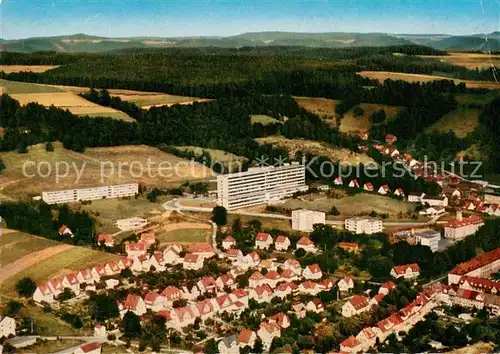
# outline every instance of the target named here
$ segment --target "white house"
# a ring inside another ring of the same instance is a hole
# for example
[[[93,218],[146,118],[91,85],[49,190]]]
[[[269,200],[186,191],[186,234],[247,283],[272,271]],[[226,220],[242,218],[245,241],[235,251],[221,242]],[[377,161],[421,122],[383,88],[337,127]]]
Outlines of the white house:
[[[126,312],[130,311],[134,312],[137,316],[142,316],[147,310],[144,300],[139,296],[131,294],[129,294],[126,298],[123,304],[120,309],[120,313],[122,318],[124,316]]]
[[[445,196],[433,196],[427,195],[423,194],[425,195],[421,198],[421,203],[423,204],[427,204],[430,206],[440,206],[444,207],[448,206],[448,198]]]
[[[114,245],[113,234],[104,234],[100,233],[99,235],[98,233],[98,240],[97,240],[99,245],[103,244],[107,247],[113,247]]]
[[[15,336],[16,334],[16,324],[14,319],[10,317],[6,316],[1,316],[0,314],[0,338],[5,337],[3,338],[7,338],[10,336]]]
[[[291,320],[289,316],[281,312],[279,314],[273,315],[269,321],[270,322],[272,323],[273,322],[277,324],[282,328],[285,329],[289,327],[291,323]]]
[[[334,180],[334,184],[338,186],[338,185],[342,185],[343,183],[343,181],[341,177],[339,176],[340,177],[336,177]]]
[[[289,258],[284,262],[283,267],[284,269],[288,269],[292,271],[293,273],[297,275],[301,275],[302,271],[301,265],[299,261],[293,258]]]
[[[440,206],[432,206],[425,209],[426,210],[422,210],[418,213],[421,215],[428,216],[436,216],[444,214],[446,211],[444,207]]]
[[[222,248],[225,249],[229,249],[235,246],[236,244],[236,243],[235,239],[231,236],[227,236],[222,242]]]
[[[319,313],[323,312],[324,308],[324,306],[321,300],[317,298],[315,298],[307,303],[306,307],[306,311],[315,312],[315,313]]]
[[[198,288],[200,289],[201,293],[215,293],[217,290],[217,285],[215,279],[212,277],[203,277],[202,279],[201,277],[197,283]]]
[[[218,344],[219,353],[222,354],[239,354],[240,350],[239,344],[236,335],[232,335],[230,336],[224,337]]]
[[[173,302],[175,301],[183,298],[183,292],[178,288],[174,286],[168,286],[161,292],[161,296],[166,300],[164,300],[166,305],[168,306],[172,306]]]
[[[462,211],[457,211],[456,219],[449,221],[445,226],[445,238],[457,241],[461,240],[470,235],[473,235],[480,227],[484,225],[484,221],[481,217],[476,215],[472,215],[467,218],[462,218]]]
[[[367,297],[359,295],[355,295],[347,301],[342,307],[342,316],[347,317],[351,317],[359,314],[363,312],[367,311],[371,308],[370,301]]]
[[[200,256],[196,254],[186,254],[183,260],[183,268],[187,270],[198,270],[202,268],[203,268],[203,261],[204,259]]]
[[[41,302],[51,303],[55,301],[54,298],[54,294],[52,290],[48,285],[47,283],[43,283],[43,284],[38,285],[33,295],[33,300],[37,303],[43,303]]]
[[[254,288],[255,288],[258,286],[263,285],[266,281],[265,277],[259,272],[257,271],[250,276],[249,281],[249,287]]]
[[[256,252],[251,252],[242,258],[240,265],[245,268],[252,268],[258,266],[260,262],[260,255]]]
[[[394,195],[403,197],[405,196],[404,192],[401,188],[397,188],[394,192]]]
[[[278,235],[274,242],[274,246],[277,251],[285,251],[289,248],[291,244],[289,238],[285,236],[282,235]]]
[[[316,252],[316,248],[312,240],[305,236],[303,236],[297,242],[296,247],[297,251],[299,249],[303,249],[307,252],[311,252],[312,253]]]
[[[390,191],[390,189],[388,185],[384,185],[380,187],[377,192],[382,195],[385,195],[389,193]]]
[[[94,326],[94,337],[106,338],[107,336],[107,331],[105,326],[98,323]]]
[[[318,284],[314,282],[308,280],[303,282],[298,286],[298,291],[302,294],[310,295],[314,296],[321,292],[322,290]]]
[[[235,279],[233,275],[231,274],[223,274],[217,278],[215,282],[219,290],[223,291],[226,288],[233,290],[236,288],[237,284]]]
[[[373,184],[369,182],[368,182],[363,185],[363,189],[366,191],[373,192],[374,190]]]
[[[378,291],[379,294],[383,294],[386,295],[390,293],[394,288],[396,286],[394,282],[390,281],[388,281],[382,284],[381,285]]]
[[[164,308],[167,299],[161,295],[155,292],[150,292],[144,297],[144,301],[146,308],[150,309],[155,312],[157,312]]]
[[[352,179],[348,185],[350,188],[359,188],[360,186],[359,187],[359,182],[355,179],[353,181]]]
[[[257,330],[257,335],[261,338],[263,346],[266,351],[270,348],[272,342],[275,337],[280,337],[281,335],[281,328],[275,323],[270,323],[262,322],[258,331]]]
[[[399,265],[392,268],[390,273],[393,277],[397,279],[402,277],[406,279],[412,279],[417,278],[420,274],[420,269],[418,264],[414,263],[413,264]]]
[[[240,249],[234,248],[229,248],[226,253],[226,257],[233,262],[240,263],[242,262],[243,258],[243,254]]]
[[[122,231],[135,230],[140,229],[146,226],[147,224],[147,220],[139,217],[134,217],[130,218],[122,219],[116,221],[116,226],[122,230]]]
[[[148,249],[148,245],[145,243],[129,243],[125,245],[125,251],[128,257],[134,257],[140,256],[146,254],[146,253]]]
[[[322,277],[322,272],[318,264],[314,264],[307,266],[304,270],[302,274],[305,279],[316,280],[321,279]]]
[[[354,288],[354,282],[352,278],[348,276],[347,276],[343,278],[337,283],[337,284],[339,291],[345,293]]]
[[[256,249],[268,249],[273,244],[273,240],[271,235],[267,233],[260,232],[256,234],[255,245]]]
[[[325,213],[323,212],[304,209],[297,210],[293,210],[291,215],[292,221],[292,229],[302,231],[312,231],[315,224],[325,224]]]
[[[240,331],[238,338],[238,340],[240,348],[244,348],[247,347],[252,348],[254,347],[257,336],[255,332],[251,330],[247,329],[244,329]]]
[[[266,303],[271,301],[274,296],[273,297],[273,292],[271,288],[268,284],[263,284],[265,285],[258,286],[255,288],[250,289],[249,296],[249,298],[254,300],[258,302],[259,303]]]

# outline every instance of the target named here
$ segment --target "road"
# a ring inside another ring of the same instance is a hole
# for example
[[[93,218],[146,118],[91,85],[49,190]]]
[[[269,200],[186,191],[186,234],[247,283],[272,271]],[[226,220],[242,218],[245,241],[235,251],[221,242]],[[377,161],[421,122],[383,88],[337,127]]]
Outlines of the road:
[[[186,206],[181,204],[182,201],[202,202],[209,201],[208,199],[200,198],[195,199],[187,198],[179,198],[164,202],[163,207],[167,210],[174,210],[178,212],[188,211],[192,212],[211,213],[213,208],[204,207]],[[422,226],[431,225],[437,223],[446,223],[446,221],[438,221],[440,216],[437,216],[428,221],[383,221],[383,226],[388,227]],[[266,213],[255,212],[243,210],[235,210],[231,211],[228,211],[228,214],[235,215],[240,215],[256,217],[269,218],[287,220],[291,220],[291,217],[286,215]],[[325,224],[341,226],[344,225],[344,220],[327,220]]]

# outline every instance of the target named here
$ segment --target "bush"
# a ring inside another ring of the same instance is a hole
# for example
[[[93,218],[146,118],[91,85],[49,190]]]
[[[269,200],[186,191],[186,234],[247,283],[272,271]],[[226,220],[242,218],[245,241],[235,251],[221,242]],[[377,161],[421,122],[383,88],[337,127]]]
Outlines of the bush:
[[[52,152],[54,151],[54,147],[52,143],[51,142],[47,142],[45,146],[46,151],[48,152]]]
[[[10,300],[7,304],[4,311],[5,315],[13,315],[17,313],[22,307],[23,306],[22,303],[19,302],[14,300]]]
[[[334,215],[335,216],[340,215],[340,212],[338,210],[335,206],[333,206],[330,211],[329,213],[330,215]]]
[[[365,111],[360,107],[359,106],[355,106],[353,110],[353,113],[355,117],[359,117],[363,115]]]
[[[297,250],[296,249],[295,254],[294,252],[296,258],[302,258],[306,255],[306,251],[303,249],[301,248]]]

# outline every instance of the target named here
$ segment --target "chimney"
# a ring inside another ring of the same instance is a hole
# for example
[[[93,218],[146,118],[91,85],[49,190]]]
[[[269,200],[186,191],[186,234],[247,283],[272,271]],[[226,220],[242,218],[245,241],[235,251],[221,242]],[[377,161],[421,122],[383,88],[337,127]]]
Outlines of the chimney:
[[[461,210],[457,210],[456,213],[456,218],[458,221],[462,221],[463,220],[462,216],[462,212]]]

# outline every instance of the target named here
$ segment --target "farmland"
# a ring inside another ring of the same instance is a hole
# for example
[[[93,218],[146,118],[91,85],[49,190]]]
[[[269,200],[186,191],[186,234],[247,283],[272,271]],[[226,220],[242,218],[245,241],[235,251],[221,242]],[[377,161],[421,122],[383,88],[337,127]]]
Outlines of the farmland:
[[[479,123],[479,116],[482,110],[478,109],[472,109],[464,107],[460,107],[448,113],[435,123],[426,129],[428,132],[432,131],[447,132],[451,130],[455,133],[458,138],[463,138],[475,130]]]
[[[399,107],[386,105],[376,104],[362,103],[358,106],[364,110],[363,115],[357,116],[354,114],[352,109],[342,117],[339,129],[342,133],[365,132],[371,128],[370,116],[375,112],[382,109],[386,112],[386,122],[394,118],[399,110]],[[335,107],[339,101],[337,100],[322,98],[300,97],[295,98],[299,105],[311,112],[317,114],[325,119],[330,120],[330,124],[336,124],[335,117]]]
[[[499,69],[500,65],[500,55],[496,54],[472,53],[464,53],[452,52],[444,56],[422,56],[420,57],[440,60],[442,62],[449,63],[455,65],[464,67],[470,69],[478,69],[482,70],[490,68],[492,65]]]
[[[342,164],[356,165],[361,163],[366,164],[370,162],[375,163],[372,159],[365,154],[361,154],[353,152],[345,148],[339,148],[331,146],[326,143],[309,140],[297,139],[289,139],[279,136],[272,136],[268,137],[255,139],[261,144],[270,144],[289,150],[292,157],[293,157],[297,151],[303,151],[315,155],[324,156],[328,157],[334,161],[338,161]]]
[[[44,72],[58,67],[59,66],[49,65],[0,65],[0,71],[2,71],[6,73],[29,72],[38,73]]]
[[[178,229],[160,233],[157,236],[158,241],[159,239],[161,245],[171,243],[205,243],[211,234],[210,226],[208,225],[200,224],[209,227],[207,228],[195,228],[191,227],[187,228],[180,228]]]
[[[225,164],[233,162],[239,162],[247,160],[245,157],[240,156],[221,150],[214,149],[204,148],[193,146],[176,146],[176,148],[181,150],[186,151],[192,152],[197,155],[201,155],[204,151],[210,154],[212,160],[218,162]]]
[[[416,205],[402,201],[374,194],[361,193],[353,196],[349,196],[338,199],[326,198],[328,199],[317,199],[313,201],[293,199],[288,201],[280,205],[286,208],[293,209],[303,208],[320,210],[328,213],[334,205],[343,217],[359,215],[367,215],[372,211],[382,214],[386,213],[393,217],[398,217],[400,213],[406,214],[414,211]]]
[[[174,182],[197,179],[205,179],[211,177],[212,171],[200,164],[182,159],[148,146],[126,146],[99,148],[89,148],[83,154],[64,149],[60,143],[54,143],[55,151],[47,153],[44,144],[30,146],[28,154],[19,154],[15,152],[2,152],[0,156],[7,167],[3,174],[3,194],[8,197],[15,198],[25,198],[38,195],[44,190],[48,190],[125,183],[134,181],[149,186],[169,186]],[[66,176],[57,181],[55,167],[57,163],[61,166],[65,164],[71,166]],[[43,174],[48,176],[41,178],[34,167],[39,165],[44,160]],[[35,163],[26,168],[26,177],[23,173],[23,165],[29,161]],[[83,172],[78,180],[76,169]],[[151,165],[148,170],[148,161]],[[47,166],[51,166],[50,172]]]
[[[277,123],[282,123],[282,122],[272,117],[265,115],[252,115],[251,118],[251,124],[261,123],[259,124],[265,125]]]
[[[1,262],[2,267],[15,261],[28,254],[54,246],[60,245],[58,242],[24,233],[11,230],[2,229],[2,233],[0,246]]]
[[[452,80],[457,84],[461,83],[465,83],[468,88],[498,89],[500,89],[500,84],[493,81],[484,81],[462,80],[441,76],[418,74],[412,74],[396,72],[380,71],[363,71],[358,73],[360,75],[368,78],[378,80],[381,84],[387,79],[397,80],[401,80],[409,82],[426,82],[440,80]]]

